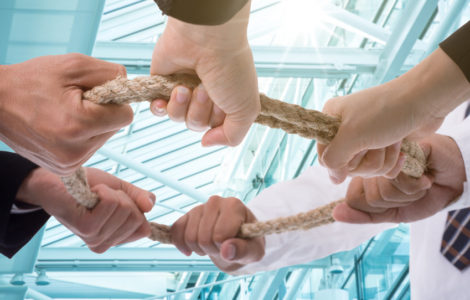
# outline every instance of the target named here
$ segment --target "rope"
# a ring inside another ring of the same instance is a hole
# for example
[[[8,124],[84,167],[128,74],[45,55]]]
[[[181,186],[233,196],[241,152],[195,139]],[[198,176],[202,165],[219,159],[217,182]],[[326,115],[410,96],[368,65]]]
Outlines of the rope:
[[[297,134],[308,139],[316,139],[321,143],[327,144],[333,139],[340,125],[339,119],[314,110],[309,110],[297,105],[287,103],[270,98],[260,93],[261,111],[255,122],[274,128],[279,128],[291,134]],[[99,104],[122,104],[145,101],[151,101],[155,99],[169,99],[173,88],[180,84],[193,89],[201,82],[196,76],[183,74],[164,76],[138,77],[132,80],[119,77],[84,93],[84,99]],[[297,215],[260,222],[242,224],[238,236],[242,238],[252,238],[265,235],[295,230],[304,230],[331,223],[335,221],[331,215],[335,206],[345,200],[342,199]],[[71,195],[83,206],[92,209],[99,201],[97,195],[92,192],[86,180],[85,170],[81,168],[70,176],[62,178],[64,184]],[[402,170],[405,174],[418,178],[423,174],[426,168],[426,159],[420,147],[415,143],[404,140],[400,149],[407,156]],[[170,227],[165,225],[152,222],[150,239],[164,243],[171,244]]]

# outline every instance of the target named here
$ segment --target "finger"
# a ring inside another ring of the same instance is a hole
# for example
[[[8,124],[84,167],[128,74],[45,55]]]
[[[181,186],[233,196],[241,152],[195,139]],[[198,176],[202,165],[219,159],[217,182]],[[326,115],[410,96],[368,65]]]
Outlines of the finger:
[[[192,98],[190,102],[188,112],[186,116],[186,124],[188,128],[194,131],[203,131],[209,128],[210,122],[210,118],[212,111],[212,102],[202,84],[201,84],[194,90]]]
[[[168,102],[164,100],[160,99],[156,99],[152,101],[150,105],[150,110],[155,116],[160,117],[167,115],[167,108]]]
[[[120,189],[126,193],[129,197],[137,206],[141,212],[150,212],[153,207],[156,201],[156,196],[152,193],[129,183],[125,181],[120,180]]]
[[[363,184],[364,192],[366,203],[363,207],[357,207],[351,206],[354,208],[369,212],[377,213],[381,213],[385,211],[384,206],[386,206],[385,200],[381,197],[377,182],[377,176],[372,178],[366,179],[363,180]]]
[[[400,154],[401,141],[397,143],[396,143],[385,148],[385,156],[383,165],[381,170],[377,171],[379,175],[384,175],[390,172],[397,165]]]
[[[146,221],[142,223],[142,224],[135,232],[124,240],[121,241],[117,244],[121,244],[130,243],[143,238],[148,237],[150,236],[151,230],[150,225],[148,221]]]
[[[356,223],[360,224],[365,223],[371,223],[372,221],[370,214],[353,208],[347,204],[345,203],[339,203],[334,209],[332,213],[333,218],[337,221],[341,222],[352,223]]]
[[[219,251],[218,246],[214,243],[213,238],[213,233],[215,226],[217,220],[219,216],[219,199],[212,196],[204,206],[203,213],[203,217],[200,223],[198,233],[198,240],[200,248],[207,254],[212,255],[216,255]]]
[[[347,177],[348,173],[348,167],[344,167],[339,169],[333,169],[328,167],[323,160],[323,154],[327,146],[323,144],[319,143],[317,143],[317,149],[319,161],[322,166],[327,167],[330,179],[334,184],[339,184],[344,181]]]
[[[198,240],[199,225],[201,220],[203,209],[201,205],[191,210],[192,211],[188,215],[188,219],[187,224],[185,229],[184,240],[186,244],[190,249],[196,253],[201,256],[205,255],[204,251],[199,247]]]
[[[142,212],[146,212],[150,211],[153,207],[156,200],[156,196],[152,193],[129,183],[118,178],[110,174],[100,170],[93,168],[86,168],[87,178],[91,187],[92,187],[98,182],[104,184],[108,187],[114,190],[121,190],[128,195]]]
[[[363,159],[366,154],[367,154],[368,150],[363,150],[354,156],[354,158],[348,163],[348,167],[349,171],[353,171],[354,170],[359,166]]]
[[[378,197],[378,193],[377,189],[370,185],[366,191],[365,179],[359,177],[355,177],[351,182],[348,188],[346,196],[346,201],[349,206],[354,209],[366,212],[383,212],[384,209],[371,206],[377,202],[382,200]]]
[[[189,220],[188,214],[186,214],[181,217],[171,226],[170,231],[171,241],[177,248],[180,251],[187,256],[190,256],[192,252],[190,248],[186,245],[185,238],[185,234],[188,218]]]
[[[400,173],[406,160],[406,156],[404,154],[400,153],[398,160],[396,164],[389,172],[384,175],[385,178],[390,179],[395,179]]]
[[[137,222],[136,218],[133,214],[129,214],[119,227],[114,227],[109,229],[109,235],[98,245],[93,246],[93,251],[98,253],[102,253],[109,249],[109,248],[119,244],[124,240],[131,236],[140,226],[142,222]]]
[[[225,205],[220,209],[219,216],[216,223],[214,227],[213,235],[213,239],[216,245],[220,245],[227,239],[236,237],[239,231],[241,226],[248,219],[246,207],[241,202],[241,201],[235,198],[226,198],[221,201],[225,201]]]
[[[213,104],[212,113],[210,119],[210,124],[209,124],[211,128],[217,127],[222,125],[224,121],[226,116],[224,112],[214,103]]]
[[[249,119],[247,120],[244,116],[236,115],[227,115],[222,126],[215,127],[206,132],[203,137],[201,142],[203,146],[225,145],[230,146],[235,146],[240,144],[250,127],[254,120]]]
[[[324,150],[325,150],[327,145],[317,142],[317,147],[318,161],[322,167],[323,166],[326,167],[326,166],[323,161],[323,156]]]
[[[92,251],[96,252],[101,253],[111,247],[115,241],[110,239],[116,231],[124,225],[129,217],[133,213],[132,209],[126,201],[131,201],[130,199],[126,199],[127,197],[124,192],[120,191],[113,191],[112,196],[119,203],[118,207],[96,235],[92,238],[87,243]]]
[[[350,173],[357,176],[368,177],[380,175],[379,172],[384,166],[385,156],[386,151],[383,148],[381,149],[368,150],[361,162],[355,170],[351,170]]]
[[[421,198],[426,194],[426,190],[420,190],[413,193],[405,193],[395,187],[392,183],[395,180],[389,180],[385,178],[381,177],[376,180],[381,198],[385,200],[389,205],[381,207],[398,207],[408,205],[413,202]]]
[[[69,54],[64,57],[71,60],[74,66],[67,68],[67,76],[70,81],[70,84],[86,89],[90,89],[96,86],[101,85],[110,80],[114,79],[119,76],[127,77],[127,73],[125,67],[122,65],[109,62],[94,58],[86,55],[78,54]]]
[[[244,264],[252,263],[260,260],[264,257],[265,249],[264,238],[246,239],[239,239],[235,238],[233,239],[228,239],[221,245],[220,254],[223,259],[227,261],[236,262]]]
[[[177,88],[173,89],[170,100],[169,100],[167,108],[168,115],[170,119],[176,122],[185,122],[191,98],[191,90],[183,86],[178,86]]]
[[[112,243],[112,246],[121,245],[127,240],[132,241],[150,236],[150,226],[146,219],[138,212],[135,213],[130,215],[127,220],[126,223],[113,233],[109,239]]]
[[[96,228],[96,232],[99,232],[104,225],[114,213],[118,208],[119,202],[114,200],[114,193],[116,192],[104,184],[100,184],[91,187],[91,191],[97,194],[99,201],[97,205],[90,211],[88,211],[92,216],[97,223],[92,224],[88,223]]]
[[[323,151],[322,156],[322,160],[325,166],[329,168],[334,170],[347,169],[348,163],[353,159],[355,155],[364,150],[358,147],[357,143],[351,138],[349,133],[345,133],[341,126],[337,133],[331,142],[327,145]]]
[[[109,104],[96,104],[90,101],[82,101],[82,90],[74,89],[65,93],[65,101],[67,101],[74,104],[75,111],[74,112],[74,116],[69,116],[78,119],[79,123],[82,127],[76,128],[77,132],[77,135],[87,134],[89,136],[93,136],[117,130],[131,123],[133,118],[133,110],[129,105]],[[85,127],[87,131],[83,132]]]
[[[400,173],[395,179],[390,181],[392,185],[403,193],[408,195],[412,195],[425,190],[429,189],[432,185],[432,181],[428,176],[424,175],[419,178],[414,178],[403,173]]]

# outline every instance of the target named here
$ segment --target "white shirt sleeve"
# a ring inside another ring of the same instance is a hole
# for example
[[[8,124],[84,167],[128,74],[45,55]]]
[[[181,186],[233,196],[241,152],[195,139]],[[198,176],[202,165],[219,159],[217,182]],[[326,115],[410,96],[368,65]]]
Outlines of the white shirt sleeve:
[[[338,252],[352,249],[385,229],[395,226],[397,224],[363,224],[359,225],[336,222],[305,231],[296,231],[266,236],[266,244],[265,255],[261,261],[247,265],[233,273],[236,274],[243,274],[276,269],[286,266],[309,262],[329,255]],[[287,216],[307,211],[344,197],[349,181],[337,186],[330,182],[326,169],[319,166],[313,166],[296,179],[276,184],[266,189],[250,202],[248,206],[259,220],[266,220],[274,218]]]
[[[470,207],[470,195],[469,190],[468,181],[470,174],[470,117],[466,118],[466,119],[456,126],[442,130],[441,129],[439,133],[446,135],[452,138],[457,144],[460,150],[464,163],[467,181],[463,185],[463,192],[461,196],[455,202],[444,209],[448,211]]]
[[[25,208],[20,208],[14,204],[13,203],[11,210],[10,209],[10,214],[25,214],[41,210],[41,207]]]

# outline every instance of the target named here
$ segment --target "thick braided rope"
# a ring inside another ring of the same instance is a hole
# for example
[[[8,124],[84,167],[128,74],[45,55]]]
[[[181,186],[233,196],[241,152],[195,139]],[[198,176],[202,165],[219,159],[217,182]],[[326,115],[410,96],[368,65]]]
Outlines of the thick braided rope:
[[[309,110],[297,105],[287,103],[270,98],[260,93],[261,111],[255,122],[274,128],[279,128],[289,133],[312,139],[316,139],[320,142],[326,144],[333,139],[340,125],[339,119],[314,110]],[[194,88],[201,82],[196,76],[179,74],[180,75],[142,77],[138,77],[132,80],[120,77],[115,79],[84,93],[84,99],[100,104],[121,104],[145,101],[151,101],[155,99],[169,99],[173,88],[179,85],[184,85],[190,88]],[[261,222],[242,224],[238,237],[251,238],[276,233],[301,229],[305,230],[334,222],[332,212],[335,206],[345,200],[340,200],[306,212],[292,216]],[[98,203],[98,197],[90,191],[83,168],[81,168],[71,176],[62,179],[70,194],[82,205],[91,209]],[[417,144],[405,140],[402,144],[401,151],[407,155],[402,171],[407,174],[414,177],[421,177],[426,167],[426,160],[423,152]],[[171,243],[170,227],[165,225],[151,222],[152,233],[148,238],[164,243]]]

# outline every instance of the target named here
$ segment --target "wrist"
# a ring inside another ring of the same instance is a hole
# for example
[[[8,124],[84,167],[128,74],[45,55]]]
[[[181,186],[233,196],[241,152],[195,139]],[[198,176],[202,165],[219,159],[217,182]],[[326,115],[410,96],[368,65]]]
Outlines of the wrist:
[[[178,35],[176,36],[182,36],[203,48],[210,50],[221,51],[230,51],[248,45],[247,33],[247,29],[250,12],[251,1],[248,1],[241,10],[234,15],[229,21],[223,24],[214,26],[190,24],[169,16],[166,30],[172,31]]]
[[[39,195],[41,195],[40,191],[49,189],[52,187],[48,184],[48,180],[52,173],[41,168],[37,168],[32,170],[28,176],[24,179],[18,191],[16,196],[16,200],[22,202],[26,204],[35,206],[42,207],[44,199]]]

